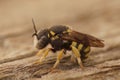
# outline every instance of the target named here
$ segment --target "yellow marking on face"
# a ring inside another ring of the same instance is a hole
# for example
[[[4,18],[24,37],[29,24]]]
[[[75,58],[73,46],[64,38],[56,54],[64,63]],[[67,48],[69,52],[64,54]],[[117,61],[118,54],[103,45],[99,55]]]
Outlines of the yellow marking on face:
[[[84,46],[82,45],[84,44],[79,44],[78,47],[79,52],[82,48]]]
[[[90,46],[89,46],[83,51],[85,52],[89,52],[90,50]]]
[[[55,32],[51,31],[50,32],[50,33],[53,37],[55,34]]]
[[[72,46],[76,47],[77,46],[77,42],[74,42],[73,40],[72,45]]]

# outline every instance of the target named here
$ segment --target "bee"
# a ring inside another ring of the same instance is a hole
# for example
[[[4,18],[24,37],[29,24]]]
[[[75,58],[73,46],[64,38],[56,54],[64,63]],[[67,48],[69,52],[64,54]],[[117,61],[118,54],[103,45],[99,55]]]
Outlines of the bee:
[[[77,62],[82,69],[84,68],[83,64],[83,60],[87,58],[87,54],[89,53],[91,49],[89,48],[94,47],[104,47],[104,45],[103,40],[97,38],[90,35],[75,31],[66,26],[62,25],[58,25],[51,27],[47,29],[42,30],[39,32],[38,33],[34,22],[33,20],[32,20],[34,27],[35,33],[33,34],[34,38],[34,45],[37,49],[41,50],[35,55],[38,55],[43,54],[39,60],[34,63],[41,63],[46,56],[48,55],[49,51],[51,51],[55,53],[57,51],[59,51],[56,62],[55,63],[53,67],[52,67],[53,69],[56,68],[62,58],[63,54],[65,54],[67,50],[71,50],[76,58]],[[49,44],[53,47],[45,49],[47,48],[46,47]]]

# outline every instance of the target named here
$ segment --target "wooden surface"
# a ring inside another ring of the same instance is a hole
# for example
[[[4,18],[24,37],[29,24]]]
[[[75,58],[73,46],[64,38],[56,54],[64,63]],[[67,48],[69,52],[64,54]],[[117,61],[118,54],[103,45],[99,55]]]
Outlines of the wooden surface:
[[[79,0],[73,1],[69,1],[59,0],[61,1],[52,0],[51,2],[42,0],[40,1],[35,1],[29,0],[29,2],[25,1],[20,1],[12,0],[11,2],[7,1],[0,1],[1,3],[0,7],[1,11],[0,18],[1,16],[0,23],[0,76],[0,80],[120,80],[120,13],[119,15],[120,11],[119,5],[120,7],[120,1],[118,0],[111,1],[97,0],[86,1]],[[31,22],[32,16],[34,19],[38,29],[41,30],[39,29],[47,28],[53,25],[60,24],[69,25],[72,29],[85,33],[92,35],[104,40],[105,46],[104,48],[92,48],[92,50],[90,53],[89,57],[84,63],[85,69],[81,70],[79,66],[77,64],[70,62],[70,56],[71,52],[68,52],[68,54],[64,56],[60,64],[53,72],[49,72],[50,68],[52,67],[55,62],[56,58],[56,54],[52,53],[51,52],[45,60],[44,60],[42,64],[34,64],[32,63],[40,58],[34,55],[38,52],[33,47],[33,40],[31,36],[33,32],[32,27],[32,20]]]

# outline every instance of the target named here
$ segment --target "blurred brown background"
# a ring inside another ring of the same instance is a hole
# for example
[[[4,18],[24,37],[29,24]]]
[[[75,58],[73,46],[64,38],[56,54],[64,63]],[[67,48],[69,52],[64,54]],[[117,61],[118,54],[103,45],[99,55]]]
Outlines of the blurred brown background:
[[[102,39],[104,39],[104,37],[108,37],[113,36],[116,34],[118,34],[119,36],[120,30],[119,26],[120,22],[120,1],[118,0],[74,0],[76,1],[70,0],[50,0],[52,1],[44,0],[34,0],[36,1],[30,0],[10,0],[12,1],[6,0],[1,0],[0,3],[0,57],[4,58],[3,57],[15,55],[12,53],[20,52],[26,48],[31,48],[33,44],[32,43],[32,38],[31,36],[33,32],[32,28],[33,30],[31,19],[34,18],[36,25],[39,30],[42,28],[49,27],[53,25],[62,24],[71,26],[74,29],[78,31],[86,33],[91,34]],[[18,55],[20,54],[15,54]]]
[[[25,53],[25,51],[29,51],[29,50],[33,49],[33,41],[32,37],[33,29],[32,18],[34,18],[35,23],[37,27],[39,30],[42,29],[46,28],[59,24],[68,25],[75,30],[85,33],[90,34],[104,40],[106,45],[107,47],[113,46],[112,45],[120,44],[120,0],[0,0],[0,60],[11,57],[21,55]],[[109,46],[107,46],[107,45],[111,45]]]

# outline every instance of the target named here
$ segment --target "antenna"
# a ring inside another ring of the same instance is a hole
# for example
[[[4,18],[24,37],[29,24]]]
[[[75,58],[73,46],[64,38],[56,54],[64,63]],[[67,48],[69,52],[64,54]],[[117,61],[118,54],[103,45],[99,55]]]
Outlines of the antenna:
[[[32,36],[36,35],[37,36],[37,40],[38,38],[37,31],[35,23],[33,17],[32,19],[33,27],[35,32]]]
[[[33,27],[35,31],[36,34],[37,32],[37,31],[35,23],[33,17],[32,19]]]

